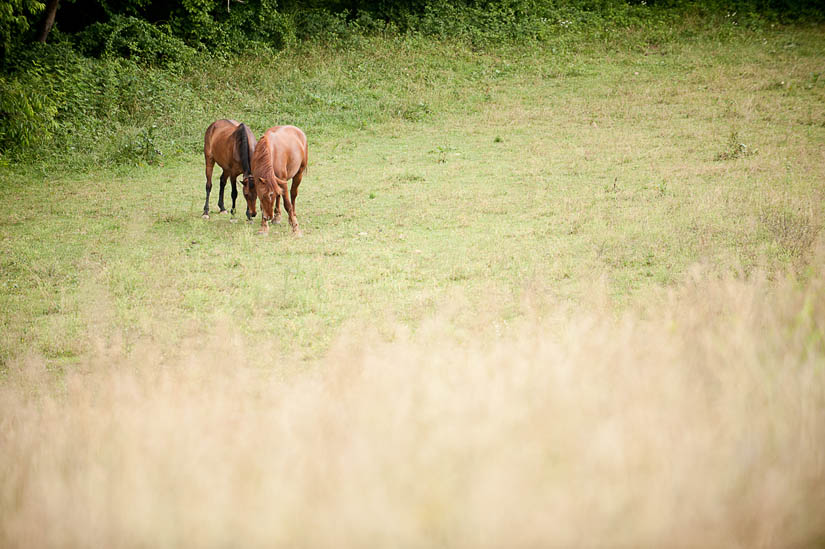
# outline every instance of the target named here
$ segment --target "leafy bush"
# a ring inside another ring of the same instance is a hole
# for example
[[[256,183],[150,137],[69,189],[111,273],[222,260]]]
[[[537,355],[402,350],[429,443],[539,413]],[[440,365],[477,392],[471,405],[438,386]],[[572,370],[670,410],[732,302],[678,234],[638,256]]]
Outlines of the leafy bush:
[[[236,29],[237,33],[252,40],[258,41],[278,49],[283,49],[293,46],[296,42],[296,34],[292,17],[276,11],[274,7],[270,10],[260,10],[256,12],[247,12],[243,14],[246,19],[241,19],[239,23],[230,25],[230,28]]]
[[[330,44],[339,44],[347,41],[352,36],[352,30],[347,23],[347,12],[333,13],[323,9],[311,9],[295,13],[295,29],[297,38],[301,40],[314,40]]]
[[[47,45],[35,44],[28,47],[17,47],[8,52],[4,60],[4,76],[0,78],[0,152],[19,151],[37,145],[39,150],[52,140],[60,128],[58,119],[61,107],[66,97],[66,92],[61,84],[63,78],[76,75],[80,72],[77,66],[79,58],[67,45]],[[74,108],[82,109],[82,105],[71,102]]]
[[[67,43],[33,45],[10,52],[5,76],[0,77],[0,153],[18,157],[44,152],[100,152],[106,148],[99,141],[109,140],[126,129],[147,132],[145,138],[138,136],[128,145],[138,153],[125,155],[121,160],[137,157],[146,162],[155,157],[157,136],[147,128],[161,120],[182,120],[184,112],[192,112],[199,103],[180,75],[167,69],[147,67],[127,59],[90,59],[75,53]]]
[[[235,7],[231,11],[217,14],[208,36],[203,41],[211,51],[236,53],[260,45],[279,50],[295,45],[296,39],[293,21],[291,16],[277,11],[274,0],[250,0],[246,3]]]
[[[0,60],[4,59],[6,50],[24,34],[30,29],[34,20],[38,17],[44,6],[42,2],[35,0],[7,0],[0,3]]]
[[[587,33],[597,35],[613,28],[660,26],[659,10],[643,5],[631,5],[617,0],[585,1],[559,4],[529,0],[472,0],[465,2],[452,2],[448,0],[434,0],[426,4],[423,12],[414,23],[416,30],[426,35],[462,40],[477,46],[486,46],[502,42],[513,43],[543,41],[558,35]]]
[[[163,66],[179,65],[191,59],[195,51],[178,38],[169,34],[159,27],[132,16],[115,16],[111,21],[104,23],[94,23],[75,37],[78,50],[86,56],[130,59],[141,64]]]
[[[56,118],[57,104],[41,87],[36,85],[39,76],[35,73],[26,78],[0,77],[0,152],[25,149],[50,140],[57,128]]]

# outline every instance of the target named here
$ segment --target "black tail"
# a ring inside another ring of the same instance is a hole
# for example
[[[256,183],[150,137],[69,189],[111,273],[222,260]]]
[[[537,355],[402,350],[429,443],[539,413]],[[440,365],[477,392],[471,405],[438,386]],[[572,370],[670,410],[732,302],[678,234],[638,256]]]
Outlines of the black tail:
[[[244,172],[244,176],[248,176],[251,175],[251,171],[249,149],[249,145],[247,133],[248,129],[242,122],[236,130],[236,141],[240,149],[240,156],[242,165]]]

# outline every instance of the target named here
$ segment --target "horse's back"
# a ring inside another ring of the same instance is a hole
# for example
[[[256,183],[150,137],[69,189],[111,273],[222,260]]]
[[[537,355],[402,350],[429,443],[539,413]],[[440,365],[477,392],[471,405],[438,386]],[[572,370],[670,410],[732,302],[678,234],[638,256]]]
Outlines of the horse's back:
[[[240,125],[237,121],[230,119],[219,119],[209,125],[205,133],[205,142],[218,136],[226,134],[228,131],[230,134]]]
[[[293,138],[298,140],[301,142],[306,142],[306,134],[299,128],[292,125],[285,125],[281,126],[275,126],[268,129],[266,133],[269,133],[277,135],[281,138],[285,139],[289,139]]]
[[[235,172],[240,172],[231,168],[236,162],[235,140],[234,133],[240,125],[237,121],[230,119],[221,119],[212,123],[207,129],[204,138],[204,153],[208,162],[210,157],[219,164],[223,169]]]
[[[213,127],[218,128],[229,128],[233,129],[237,127],[240,123],[233,119],[220,119],[213,122],[210,126],[211,129]]]
[[[265,178],[270,166],[276,176],[283,179],[290,179],[299,171],[306,167],[307,159],[307,141],[304,132],[295,126],[275,126],[266,130],[256,146],[253,158],[253,172],[259,172]]]
[[[204,145],[205,153],[210,148],[217,146],[226,141],[227,142],[239,125],[237,121],[229,119],[220,119],[210,124],[205,133],[204,140]]]
[[[307,139],[305,134],[299,127],[289,125],[283,126],[276,126],[269,129],[265,134],[271,142],[276,154],[287,154],[291,157],[300,157],[300,166],[305,167],[307,162]]]

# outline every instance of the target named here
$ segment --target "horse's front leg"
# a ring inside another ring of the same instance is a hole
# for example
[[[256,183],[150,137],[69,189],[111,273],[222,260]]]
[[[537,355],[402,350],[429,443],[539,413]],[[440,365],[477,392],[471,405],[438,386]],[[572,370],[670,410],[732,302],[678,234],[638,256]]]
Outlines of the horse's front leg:
[[[280,223],[281,219],[280,194],[278,194],[275,200],[274,213],[274,217],[273,222],[276,223]]]
[[[232,204],[231,213],[234,217],[236,209],[236,201],[238,194],[236,178],[234,175],[231,179],[231,186],[232,184],[231,192]]]
[[[220,178],[219,198],[218,205],[219,209],[219,213],[227,213],[224,204],[224,192],[227,180],[227,173],[223,172]]]
[[[293,178],[291,187],[290,196],[292,203],[293,209],[296,209],[296,204],[298,192],[298,189],[302,180],[303,175],[304,171],[303,168],[297,172]]]
[[[283,194],[284,206],[287,212],[289,221],[293,234],[299,237],[303,235],[298,225],[297,218],[295,214],[294,208],[286,182],[285,180],[281,186],[281,193]]]

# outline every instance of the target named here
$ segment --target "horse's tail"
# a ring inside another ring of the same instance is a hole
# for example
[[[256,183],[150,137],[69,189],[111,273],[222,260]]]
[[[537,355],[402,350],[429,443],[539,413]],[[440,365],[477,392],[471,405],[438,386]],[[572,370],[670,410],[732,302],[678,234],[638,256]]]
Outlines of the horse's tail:
[[[236,139],[240,149],[240,157],[245,176],[249,176],[251,173],[251,168],[249,150],[249,143],[247,134],[248,128],[244,123],[241,123],[236,131]]]
[[[308,145],[307,140],[305,134],[304,136],[303,148],[304,158],[304,173],[308,173]]]

